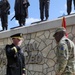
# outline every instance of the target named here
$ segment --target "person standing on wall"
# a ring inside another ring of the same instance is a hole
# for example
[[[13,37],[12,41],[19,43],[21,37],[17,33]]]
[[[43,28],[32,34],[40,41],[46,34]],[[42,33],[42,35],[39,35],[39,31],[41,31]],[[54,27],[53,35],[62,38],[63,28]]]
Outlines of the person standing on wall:
[[[7,66],[6,75],[26,75],[25,64],[25,60],[24,55],[20,47],[20,46],[22,43],[22,34],[20,33],[16,33],[18,34],[15,34],[9,37],[13,38],[12,39],[13,43],[9,45],[8,43],[5,48],[7,59]]]
[[[46,18],[46,20],[48,20],[49,14],[49,8],[50,0],[39,0],[40,12],[40,18],[42,22],[44,19],[44,14]]]
[[[72,10],[72,1],[73,1],[74,7],[74,11],[75,9],[75,0],[71,0],[67,0],[67,13],[69,16]]]
[[[1,20],[2,28],[3,30],[7,30],[8,28],[8,16],[10,13],[9,8],[10,10],[10,5],[8,1],[9,0],[1,0],[0,4],[1,2],[0,7],[1,14],[0,12]]]
[[[15,0],[14,11],[15,9],[15,19],[18,20],[19,26],[21,26],[25,25],[26,19],[27,17],[28,19],[28,8],[30,5],[28,0]]]
[[[66,31],[64,27],[60,27],[56,29],[53,36],[55,38],[57,46],[57,52],[56,50],[57,56],[57,68],[56,75],[75,75],[75,46],[73,42],[68,38],[64,35],[66,35]]]

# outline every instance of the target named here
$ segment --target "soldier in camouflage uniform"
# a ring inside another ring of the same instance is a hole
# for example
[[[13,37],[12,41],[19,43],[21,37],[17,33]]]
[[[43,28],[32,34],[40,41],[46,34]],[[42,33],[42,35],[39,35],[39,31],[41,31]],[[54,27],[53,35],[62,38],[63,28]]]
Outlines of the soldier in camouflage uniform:
[[[49,16],[49,6],[50,0],[39,0],[40,12],[40,18],[42,22],[44,19],[44,13],[47,21],[48,18]]]
[[[1,14],[1,20],[2,28],[3,30],[7,30],[8,28],[8,17],[9,13],[10,5],[8,1],[9,0],[1,0],[0,4],[1,2],[0,6]]]
[[[56,75],[75,75],[74,73],[75,71],[74,60],[75,62],[74,57],[75,52],[74,54],[75,47],[74,43],[69,39],[65,36],[66,32],[65,28],[61,27],[59,29],[58,27],[55,31],[54,35],[53,35],[56,41],[57,45],[57,68]]]

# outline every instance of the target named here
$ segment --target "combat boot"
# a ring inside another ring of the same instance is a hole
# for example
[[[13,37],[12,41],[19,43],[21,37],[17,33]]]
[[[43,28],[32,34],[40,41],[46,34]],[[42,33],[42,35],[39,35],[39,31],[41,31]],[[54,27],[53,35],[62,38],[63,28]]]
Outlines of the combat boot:
[[[48,20],[48,17],[46,17],[46,20]]]
[[[42,21],[45,19],[41,18],[41,22]]]
[[[5,28],[7,31],[8,27],[8,26],[6,26]]]
[[[2,30],[4,30],[4,26],[2,26]]]

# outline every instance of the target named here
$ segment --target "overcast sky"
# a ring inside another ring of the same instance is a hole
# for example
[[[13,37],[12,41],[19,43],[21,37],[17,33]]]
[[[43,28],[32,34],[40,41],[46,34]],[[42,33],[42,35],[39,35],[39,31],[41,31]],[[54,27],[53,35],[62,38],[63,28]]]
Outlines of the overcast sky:
[[[50,4],[49,13],[49,20],[53,20],[58,18],[58,17],[63,15],[64,13],[66,15],[67,14],[66,11],[66,1],[68,0],[50,0]],[[32,24],[30,23],[40,20],[40,15],[39,11],[40,13],[39,8],[39,0],[29,0],[30,4],[28,11],[29,15],[28,19],[26,19],[26,26],[28,26]],[[9,18],[8,19],[8,25],[9,23],[8,27],[9,29],[16,26],[19,26],[18,22],[14,19],[11,21],[10,20],[14,15],[14,1],[16,0],[9,0],[10,5],[11,5]],[[72,3],[72,13],[75,12],[73,5]],[[1,22],[0,24],[1,25]],[[1,30],[1,27],[0,28]]]

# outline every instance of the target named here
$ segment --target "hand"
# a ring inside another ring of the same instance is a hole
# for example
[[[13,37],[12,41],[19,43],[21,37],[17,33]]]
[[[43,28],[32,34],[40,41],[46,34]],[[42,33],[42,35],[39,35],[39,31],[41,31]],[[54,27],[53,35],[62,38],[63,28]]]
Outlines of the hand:
[[[61,75],[61,73],[57,73],[56,75]]]
[[[21,75],[26,75],[24,73]]]
[[[6,11],[3,12],[6,13]]]

